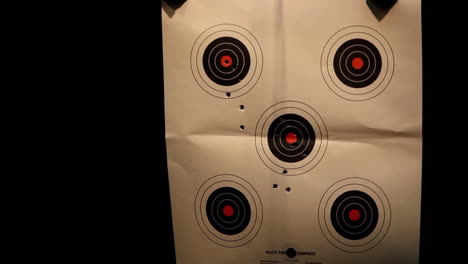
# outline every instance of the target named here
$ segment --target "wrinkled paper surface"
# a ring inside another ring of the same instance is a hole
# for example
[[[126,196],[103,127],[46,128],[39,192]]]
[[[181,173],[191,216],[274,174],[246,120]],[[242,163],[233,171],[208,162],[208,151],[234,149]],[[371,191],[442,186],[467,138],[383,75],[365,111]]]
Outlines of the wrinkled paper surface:
[[[274,0],[189,0],[175,11],[164,5],[162,9],[164,62],[166,140],[177,263],[189,264],[232,263],[307,263],[417,263],[419,252],[419,233],[421,184],[422,116],[421,0],[399,1],[380,23],[374,16],[364,1],[332,0],[298,0],[294,1]],[[353,25],[371,28],[383,36],[390,46],[393,59],[393,74],[385,89],[373,98],[361,101],[353,101],[337,95],[329,86],[323,75],[322,52],[333,35]],[[262,115],[269,107],[284,101],[297,101],[309,106],[322,118],[327,132],[326,150],[317,165],[300,175],[290,176],[278,173],[266,166],[258,153],[255,132]],[[219,24],[232,24],[241,27],[253,35],[261,48],[262,68],[257,82],[249,92],[234,98],[219,98],[204,91],[194,76],[191,60],[194,46],[198,38],[208,29]],[[320,203],[329,188],[347,178],[360,178],[370,182],[370,188],[380,188],[390,205],[390,210],[383,213],[390,219],[388,230],[375,246],[361,253],[349,253],[329,242],[320,225]],[[205,182],[215,175],[234,174],[252,186],[261,201],[261,224],[255,236],[244,245],[236,247],[227,247],[216,243],[206,235],[196,214],[199,209],[197,194]],[[280,252],[289,248],[304,252],[315,252],[314,255],[297,255],[293,260]]]

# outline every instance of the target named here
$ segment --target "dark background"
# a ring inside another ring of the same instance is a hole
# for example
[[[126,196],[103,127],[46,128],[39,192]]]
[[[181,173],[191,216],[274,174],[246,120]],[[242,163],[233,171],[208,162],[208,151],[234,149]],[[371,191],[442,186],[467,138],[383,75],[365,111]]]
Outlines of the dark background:
[[[1,204],[14,210],[4,211],[5,251],[18,259],[31,258],[36,261],[57,262],[110,262],[175,264],[166,156],[164,118],[164,85],[162,65],[161,3],[95,2],[89,3],[20,3],[16,10],[4,8],[11,17],[6,17],[4,44],[10,44],[4,50],[2,133],[4,131],[3,188],[5,194]],[[464,263],[466,223],[466,127],[466,61],[465,26],[466,9],[459,1],[422,1],[423,54],[423,170],[421,236],[421,263]],[[9,180],[16,181],[17,185],[10,185]]]

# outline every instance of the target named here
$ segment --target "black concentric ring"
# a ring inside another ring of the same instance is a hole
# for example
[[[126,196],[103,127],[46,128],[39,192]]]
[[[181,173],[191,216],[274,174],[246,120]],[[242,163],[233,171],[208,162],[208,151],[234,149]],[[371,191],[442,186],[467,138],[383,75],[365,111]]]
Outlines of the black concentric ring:
[[[382,59],[379,51],[373,43],[363,39],[357,38],[346,41],[339,47],[335,54],[333,64],[335,73],[339,80],[346,85],[353,88],[363,88],[369,86],[375,81],[376,81],[380,74],[382,69]],[[352,63],[354,59],[361,59],[363,63],[362,67],[354,67]]]
[[[312,125],[304,118],[295,114],[285,114],[275,119],[271,124],[268,131],[268,143],[270,151],[274,154],[275,157],[284,162],[292,163],[294,162],[298,162],[306,158],[312,151],[315,145],[316,135]],[[298,138],[295,142],[289,143],[285,140],[289,132],[293,134]]]
[[[247,199],[241,192],[231,187],[222,187],[212,192],[207,200],[206,207],[206,211],[208,219],[211,225],[219,232],[226,235],[235,235],[241,233],[249,224],[251,217],[251,208]],[[232,214],[225,215],[224,208],[228,205],[232,210]]]
[[[364,239],[372,233],[376,227],[378,222],[379,216],[378,208],[374,200],[367,194],[361,191],[355,191],[349,191],[342,194],[336,199],[332,206],[330,216],[332,224],[337,233],[347,239],[354,240]],[[357,211],[360,216],[356,219],[350,219],[350,212],[353,210]]]
[[[203,55],[203,66],[206,74],[211,80],[219,85],[226,86],[232,86],[242,81],[247,75],[250,68],[251,60],[249,52],[246,46],[242,42],[235,38],[231,37],[221,37],[211,42],[206,48]],[[223,65],[222,60],[223,56],[227,56],[233,61],[229,63],[229,66]]]

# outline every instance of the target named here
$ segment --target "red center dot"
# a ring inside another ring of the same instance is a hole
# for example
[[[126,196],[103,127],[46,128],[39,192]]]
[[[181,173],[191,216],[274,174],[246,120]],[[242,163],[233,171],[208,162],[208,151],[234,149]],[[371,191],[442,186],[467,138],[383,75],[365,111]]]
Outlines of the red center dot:
[[[231,206],[227,205],[225,206],[224,206],[223,210],[223,214],[228,217],[232,216],[234,214],[234,210]]]
[[[362,58],[358,57],[355,57],[352,61],[352,67],[357,70],[363,69],[361,68],[364,66],[364,62]]]
[[[230,67],[232,64],[232,58],[230,56],[226,55],[224,55],[223,57],[222,55],[221,62],[220,60],[222,66],[225,67]]]
[[[291,132],[290,132],[288,133],[287,133],[286,137],[286,141],[288,144],[292,144],[297,142],[297,135]]]
[[[349,215],[348,215],[351,221],[356,221],[360,219],[361,215],[360,211],[355,209],[352,209],[349,213]]]

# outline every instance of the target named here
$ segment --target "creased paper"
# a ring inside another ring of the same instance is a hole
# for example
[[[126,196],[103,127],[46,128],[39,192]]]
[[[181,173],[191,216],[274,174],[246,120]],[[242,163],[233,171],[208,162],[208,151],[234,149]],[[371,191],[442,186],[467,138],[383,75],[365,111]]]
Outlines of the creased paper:
[[[421,0],[398,1],[379,23],[364,1],[330,0],[235,0],[189,0],[177,10],[162,7],[163,27],[166,138],[177,263],[189,264],[208,263],[302,263],[417,263],[419,251],[420,201],[421,191],[422,105]]]

